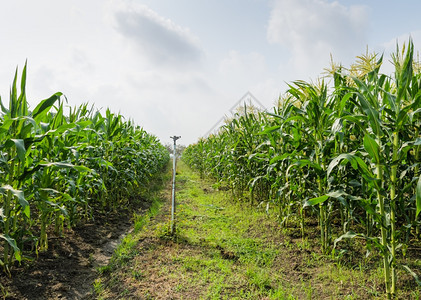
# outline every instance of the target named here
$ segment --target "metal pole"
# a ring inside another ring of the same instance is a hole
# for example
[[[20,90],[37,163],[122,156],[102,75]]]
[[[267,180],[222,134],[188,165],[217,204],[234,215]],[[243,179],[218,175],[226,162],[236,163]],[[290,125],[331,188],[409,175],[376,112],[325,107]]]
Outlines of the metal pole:
[[[174,235],[175,231],[175,190],[176,170],[176,161],[177,157],[176,150],[176,141],[182,137],[180,136],[173,136],[169,138],[172,138],[174,142],[173,159],[173,173],[172,192],[172,199],[171,218],[171,234]]]

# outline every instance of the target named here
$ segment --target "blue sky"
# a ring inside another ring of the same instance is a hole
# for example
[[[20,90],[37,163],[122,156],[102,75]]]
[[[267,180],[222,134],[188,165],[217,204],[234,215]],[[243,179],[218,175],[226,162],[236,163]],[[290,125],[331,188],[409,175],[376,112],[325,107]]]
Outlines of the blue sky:
[[[417,51],[421,42],[421,22],[418,15],[421,10],[421,3],[415,0],[391,1],[372,0],[368,1],[352,0],[331,1],[325,0],[211,0],[75,0],[71,1],[41,0],[34,1],[16,0],[1,3],[0,11],[0,92],[3,102],[7,102],[10,86],[16,66],[21,70],[26,59],[28,60],[28,99],[32,105],[58,91],[65,93],[71,107],[86,102],[121,113],[160,138],[163,143],[171,143],[171,135],[182,135],[180,143],[190,144],[206,133],[248,90],[267,107],[271,107],[286,88],[286,83],[298,79],[315,80],[329,64],[331,53],[335,61],[347,66],[366,50],[384,53],[387,61],[397,42],[403,44],[411,34]],[[383,67],[385,73],[391,72],[390,64]]]

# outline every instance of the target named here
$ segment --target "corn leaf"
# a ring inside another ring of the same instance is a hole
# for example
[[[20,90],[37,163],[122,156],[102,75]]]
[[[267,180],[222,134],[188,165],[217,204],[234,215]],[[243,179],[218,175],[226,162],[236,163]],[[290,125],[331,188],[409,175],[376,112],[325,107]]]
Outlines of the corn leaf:
[[[7,191],[11,192],[18,200],[19,204],[22,206],[23,212],[29,219],[30,217],[30,207],[28,201],[25,199],[23,191],[14,189],[12,186],[8,185],[5,185],[0,188],[0,191],[3,191],[1,192]]]
[[[11,140],[15,145],[18,157],[21,162],[25,162],[26,158],[25,157],[26,153],[25,144],[23,139],[11,139]]]
[[[418,275],[413,271],[406,265],[402,265],[403,268],[412,276],[413,276],[413,277],[418,285],[421,286],[421,281]]]
[[[0,238],[6,241],[12,247],[14,251],[14,255],[17,261],[21,262],[21,251],[17,245],[16,240],[9,236],[10,235],[0,234]]]
[[[325,195],[317,197],[313,198],[312,198],[308,200],[304,203],[304,207],[311,206],[325,202],[329,197],[330,196]]]
[[[418,216],[421,211],[421,176],[419,176],[418,182],[416,188],[416,216]]]
[[[363,141],[364,147],[367,152],[376,164],[378,164],[380,163],[379,146],[375,140],[368,134],[365,134],[364,137]]]
[[[36,120],[45,113],[49,112],[48,111],[54,104],[62,95],[62,93],[58,92],[51,96],[51,97],[41,101],[36,107],[32,113],[32,117]]]

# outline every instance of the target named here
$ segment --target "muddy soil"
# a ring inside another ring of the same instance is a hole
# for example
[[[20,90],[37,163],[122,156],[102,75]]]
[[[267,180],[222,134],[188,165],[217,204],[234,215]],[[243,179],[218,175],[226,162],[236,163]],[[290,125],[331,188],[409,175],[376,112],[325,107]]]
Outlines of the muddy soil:
[[[48,250],[39,254],[32,262],[26,263],[19,267],[14,267],[10,278],[0,273],[0,281],[7,291],[6,299],[32,300],[41,299],[90,299],[93,291],[93,282],[98,275],[97,267],[107,265],[120,240],[128,233],[131,232],[133,223],[131,219],[134,211],[141,213],[149,207],[148,201],[143,201],[139,204],[124,208],[117,213],[100,214],[96,213],[93,219],[89,220],[70,230],[66,229],[64,237],[56,237],[50,234]]]

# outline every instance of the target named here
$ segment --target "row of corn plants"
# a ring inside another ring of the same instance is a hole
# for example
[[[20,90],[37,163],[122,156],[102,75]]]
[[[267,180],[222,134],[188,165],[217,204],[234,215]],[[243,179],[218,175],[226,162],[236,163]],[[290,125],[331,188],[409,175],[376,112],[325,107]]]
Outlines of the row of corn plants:
[[[169,157],[168,152],[158,139],[118,114],[113,114],[107,109],[105,115],[86,104],[70,109],[65,108],[67,100],[61,93],[57,93],[39,103],[30,111],[25,92],[26,78],[26,64],[21,76],[19,92],[16,72],[10,93],[10,100],[8,106],[0,100],[1,109],[0,120],[0,239],[4,241],[0,245],[0,265],[6,273],[15,262],[19,262],[33,252],[46,250],[48,246],[48,233],[54,230],[57,235],[62,235],[65,226],[71,227],[83,219],[91,217],[93,209],[108,210],[116,210],[130,201],[147,187],[148,181],[167,164]]]
[[[376,249],[383,259],[385,290],[389,298],[396,294],[398,268],[406,269],[419,281],[415,273],[407,266],[398,266],[397,259],[412,243],[419,242],[419,214],[421,210],[421,178],[420,174],[421,144],[420,130],[421,124],[421,72],[418,62],[414,61],[414,48],[411,39],[407,45],[397,49],[392,56],[394,72],[391,76],[380,73],[384,57],[375,53],[358,56],[355,64],[348,68],[334,64],[327,70],[326,75],[315,83],[294,81],[271,113],[261,112],[246,107],[216,133],[186,148],[183,158],[191,167],[231,187],[235,199],[275,208],[279,213],[280,220],[284,225],[293,218],[300,224],[302,235],[305,235],[306,217],[317,218],[320,231],[320,248],[325,254],[337,250],[343,241],[351,242],[353,238],[364,239],[367,250]]]

